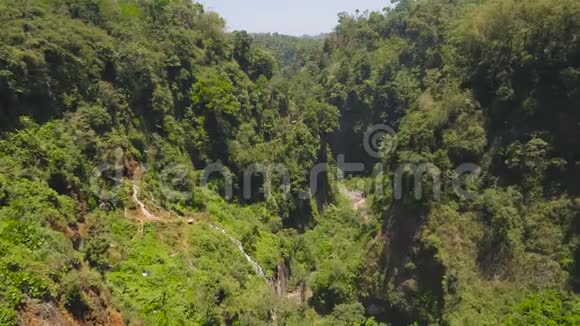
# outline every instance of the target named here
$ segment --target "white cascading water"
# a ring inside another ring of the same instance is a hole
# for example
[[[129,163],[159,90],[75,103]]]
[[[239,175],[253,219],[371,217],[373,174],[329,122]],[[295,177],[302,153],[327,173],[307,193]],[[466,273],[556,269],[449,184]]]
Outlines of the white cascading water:
[[[156,220],[157,219],[156,216],[148,211],[145,206],[138,198],[139,187],[134,182],[133,187],[133,198],[135,202],[139,205],[144,216],[148,219],[152,220]]]
[[[209,224],[210,227],[221,232],[233,242],[246,259],[254,268],[257,275],[264,279],[267,283],[271,285],[272,281],[266,276],[262,267],[249,255],[244,250],[242,242],[236,239],[230,235],[223,229],[219,227],[212,224]],[[147,210],[145,204],[138,199],[139,188],[137,184],[133,183],[133,198],[135,202],[139,205],[142,212],[144,216],[148,219],[153,220],[159,219],[153,214]]]
[[[249,255],[244,250],[242,242],[236,239],[230,235],[223,229],[219,227],[212,224],[209,224],[210,227],[221,232],[222,233],[227,237],[236,245],[239,250],[245,257],[248,262],[250,262],[253,267],[257,275],[264,279],[267,283],[271,285],[272,281],[268,278],[264,272],[262,267]]]

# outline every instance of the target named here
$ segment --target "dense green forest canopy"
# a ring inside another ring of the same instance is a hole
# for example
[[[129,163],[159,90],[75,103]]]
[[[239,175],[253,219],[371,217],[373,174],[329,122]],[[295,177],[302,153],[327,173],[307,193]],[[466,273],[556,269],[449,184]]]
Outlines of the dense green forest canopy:
[[[260,325],[580,325],[580,13],[579,0],[398,0],[382,12],[340,13],[335,31],[314,40],[273,34],[226,33],[224,19],[190,0],[0,0],[0,325]],[[457,192],[458,166],[477,166],[475,175],[459,180],[474,197],[467,198]],[[372,154],[363,141],[378,127],[389,126],[388,133],[377,138]],[[336,170],[346,162],[363,165],[340,178]],[[317,192],[311,192],[311,171],[330,166],[316,176]],[[424,191],[416,197],[418,183]]]
[[[264,48],[273,54],[279,66],[281,75],[288,78],[296,74],[300,71],[312,65],[316,65],[322,53],[322,44],[327,35],[323,34],[316,37],[297,37],[278,34],[253,34],[253,42],[256,47]]]

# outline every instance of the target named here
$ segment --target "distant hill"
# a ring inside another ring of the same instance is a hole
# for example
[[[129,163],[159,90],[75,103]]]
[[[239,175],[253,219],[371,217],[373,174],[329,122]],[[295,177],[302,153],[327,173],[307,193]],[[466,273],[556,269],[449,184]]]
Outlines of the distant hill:
[[[310,39],[321,40],[325,39],[331,33],[321,33],[317,35],[303,35],[299,38],[307,39]]]
[[[308,63],[316,62],[320,56],[323,43],[328,34],[320,34],[315,36],[305,35],[300,37],[280,34],[276,33],[257,33],[253,34],[254,40],[254,44],[258,47],[262,48],[270,52],[275,58],[279,64],[281,72],[285,75],[291,75],[296,73]]]

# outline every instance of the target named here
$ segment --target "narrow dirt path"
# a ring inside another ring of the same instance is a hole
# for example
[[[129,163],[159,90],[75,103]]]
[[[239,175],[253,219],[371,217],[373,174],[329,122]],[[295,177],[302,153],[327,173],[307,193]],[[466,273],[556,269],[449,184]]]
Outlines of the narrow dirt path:
[[[139,236],[143,234],[144,224],[147,222],[155,222],[164,221],[165,219],[161,218],[148,210],[145,204],[139,198],[140,186],[143,174],[143,170],[141,167],[137,167],[134,172],[132,183],[132,199],[138,206],[140,213],[137,219],[139,222],[139,227],[137,232]],[[226,230],[208,222],[208,225],[212,228],[219,231],[231,241],[245,258],[250,263],[254,269],[256,274],[263,279],[271,286],[274,282],[269,278],[267,276],[260,264],[247,253],[244,248],[242,242],[230,235]],[[128,216],[127,210],[125,210],[125,215]],[[157,208],[161,210],[158,206]]]
[[[349,200],[351,208],[356,212],[360,214],[363,219],[365,223],[369,221],[369,215],[367,209],[367,199],[362,191],[354,190],[349,190],[345,188],[342,188],[341,191],[347,198]]]
[[[344,194],[349,200],[353,209],[353,210],[357,211],[365,207],[366,205],[367,200],[364,196],[362,191],[355,191],[347,190],[343,192],[345,193]]]

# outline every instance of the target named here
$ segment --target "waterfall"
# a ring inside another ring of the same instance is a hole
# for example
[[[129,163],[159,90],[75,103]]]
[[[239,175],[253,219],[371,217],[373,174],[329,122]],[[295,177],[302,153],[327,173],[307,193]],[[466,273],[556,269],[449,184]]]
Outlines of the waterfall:
[[[144,203],[140,201],[138,197],[139,189],[138,185],[134,183],[133,184],[133,196],[132,196],[134,200],[140,207],[141,211],[146,218],[152,220],[156,220],[157,218],[156,216],[147,210]]]
[[[266,281],[271,286],[273,282],[265,273],[262,267],[244,250],[242,242],[236,239],[228,233],[224,229],[210,223],[209,226],[214,229],[219,231],[222,233],[234,243],[238,249],[246,259],[253,267],[257,275]],[[158,220],[157,216],[148,211],[144,203],[140,201],[138,197],[139,191],[139,187],[135,181],[133,183],[133,193],[132,198],[139,206],[143,215],[150,220]]]
[[[227,237],[236,245],[238,249],[244,256],[249,263],[253,266],[255,271],[257,275],[264,279],[269,285],[272,285],[272,281],[264,272],[263,268],[244,250],[242,242],[236,239],[225,231],[225,230],[213,224],[209,224],[210,227],[221,232]]]
[[[277,265],[277,272],[276,281],[274,285],[274,287],[276,294],[280,297],[284,296],[286,295],[287,287],[287,281],[288,273],[287,268],[285,262],[282,262]]]

